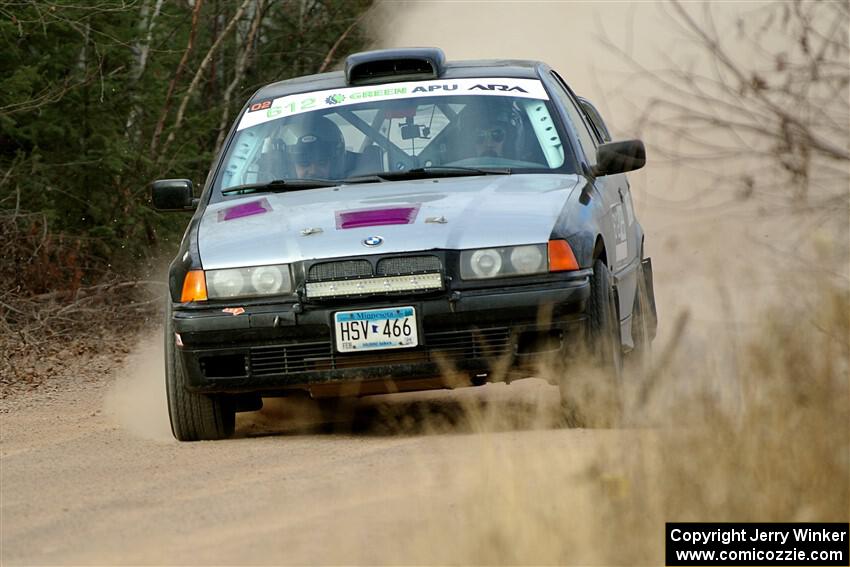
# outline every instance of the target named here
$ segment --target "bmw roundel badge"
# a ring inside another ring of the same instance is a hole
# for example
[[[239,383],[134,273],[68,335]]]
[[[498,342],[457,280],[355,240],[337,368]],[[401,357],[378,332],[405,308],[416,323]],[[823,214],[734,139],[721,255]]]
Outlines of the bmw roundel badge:
[[[383,242],[383,238],[379,236],[372,236],[367,238],[362,241],[363,245],[370,247],[375,247],[381,245]]]

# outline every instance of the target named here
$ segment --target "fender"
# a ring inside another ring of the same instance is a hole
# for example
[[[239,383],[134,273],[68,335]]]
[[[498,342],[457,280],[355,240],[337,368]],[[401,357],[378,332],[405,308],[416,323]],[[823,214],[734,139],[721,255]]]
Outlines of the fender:
[[[593,186],[587,178],[582,178],[583,183],[579,183],[566,200],[558,219],[553,228],[550,238],[567,240],[581,268],[592,268],[594,260],[594,252],[597,240],[601,238],[606,251],[609,249],[601,220],[606,212],[601,199],[594,192]]]
[[[190,221],[184,234],[176,257],[171,263],[169,267],[168,287],[171,298],[174,303],[180,303],[183,284],[187,271],[202,268],[198,244],[198,228],[200,224],[201,216],[197,211]]]

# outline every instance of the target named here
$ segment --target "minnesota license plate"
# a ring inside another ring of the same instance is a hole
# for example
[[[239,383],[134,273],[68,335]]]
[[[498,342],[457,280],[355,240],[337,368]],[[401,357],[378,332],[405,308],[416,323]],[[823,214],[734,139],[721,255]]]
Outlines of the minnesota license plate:
[[[418,345],[418,338],[416,316],[414,307],[397,307],[380,309],[340,312],[334,313],[334,321],[336,344],[338,352],[362,352],[376,350],[414,347]]]

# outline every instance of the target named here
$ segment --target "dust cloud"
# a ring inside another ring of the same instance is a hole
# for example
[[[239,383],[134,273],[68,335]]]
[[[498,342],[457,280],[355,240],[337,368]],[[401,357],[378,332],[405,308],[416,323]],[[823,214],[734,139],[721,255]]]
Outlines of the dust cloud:
[[[143,439],[157,441],[173,441],[169,423],[164,377],[164,352],[161,328],[145,336],[134,349],[122,366],[114,375],[114,380],[105,398],[104,405],[105,413],[118,423],[125,430]]]
[[[648,166],[630,175],[634,205],[646,233],[646,254],[653,258],[663,317],[667,320],[686,309],[699,321],[720,322],[725,315],[751,313],[754,300],[760,306],[773,294],[773,275],[761,269],[772,264],[771,245],[778,244],[777,234],[785,230],[783,223],[762,224],[757,209],[736,204],[732,189],[711,184],[709,176],[660,158],[659,146],[672,141],[654,138],[637,119],[645,102],[658,93],[649,83],[638,81],[633,68],[605,42],[609,41],[652,69],[662,67],[669,53],[699,63],[699,53],[682,38],[681,30],[672,25],[661,4],[612,2],[498,2],[485,5],[479,2],[391,2],[383,4],[375,23],[379,37],[375,48],[430,45],[442,47],[448,59],[518,58],[546,61],[579,93],[596,103],[616,139],[642,137],[647,144]],[[747,297],[722,291],[722,283],[736,278],[745,278],[763,291]],[[718,7],[730,22],[746,6],[728,3]],[[728,255],[730,250],[740,251],[746,245],[746,254]],[[662,340],[670,326],[661,326]]]

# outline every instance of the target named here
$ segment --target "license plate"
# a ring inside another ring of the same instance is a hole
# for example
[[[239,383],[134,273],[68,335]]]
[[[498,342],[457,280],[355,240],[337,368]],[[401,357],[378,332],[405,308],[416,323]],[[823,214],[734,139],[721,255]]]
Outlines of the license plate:
[[[341,312],[334,313],[334,320],[336,344],[338,352],[362,352],[376,350],[414,347],[418,345],[418,338],[416,316],[414,307],[398,307],[392,308]]]

